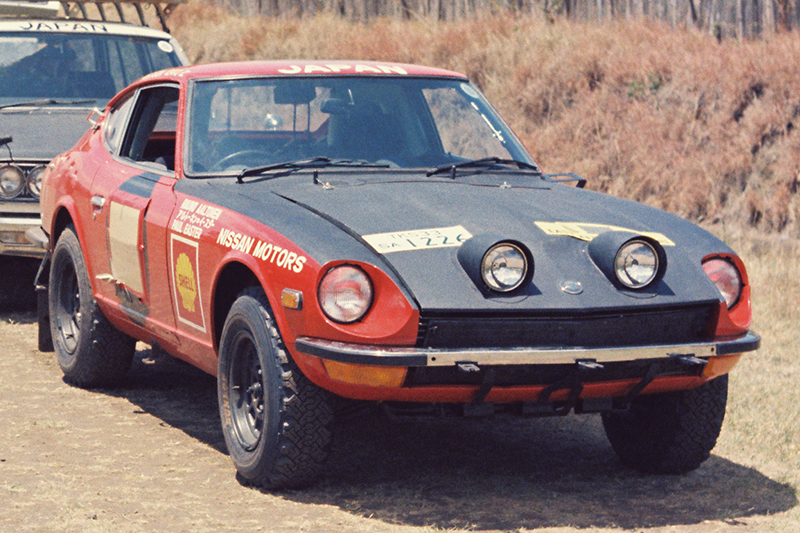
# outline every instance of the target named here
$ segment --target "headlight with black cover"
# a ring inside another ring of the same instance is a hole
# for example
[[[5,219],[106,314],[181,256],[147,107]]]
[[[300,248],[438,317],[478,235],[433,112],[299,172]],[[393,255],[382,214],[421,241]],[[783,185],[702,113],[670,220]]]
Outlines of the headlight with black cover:
[[[620,231],[609,231],[598,236],[590,242],[588,249],[590,257],[602,272],[613,282],[626,289],[637,291],[642,290],[655,286],[663,277],[667,264],[667,256],[661,244],[653,238]]]
[[[510,292],[520,286],[526,277],[527,269],[527,259],[521,248],[513,243],[502,242],[495,245],[488,250],[481,261],[481,275],[488,288],[498,292]]]
[[[530,252],[521,242],[505,239],[497,235],[483,234],[474,236],[462,244],[457,253],[458,260],[475,285],[488,295],[516,293],[533,277],[534,261]]]
[[[657,252],[652,244],[643,240],[634,239],[627,242],[618,250],[614,262],[614,269],[617,279],[628,288],[636,289],[650,285],[659,272],[659,260]]]

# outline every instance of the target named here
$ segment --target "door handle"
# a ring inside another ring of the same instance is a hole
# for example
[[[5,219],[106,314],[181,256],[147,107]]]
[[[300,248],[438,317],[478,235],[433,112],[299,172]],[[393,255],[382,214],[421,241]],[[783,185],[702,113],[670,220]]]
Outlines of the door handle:
[[[101,213],[105,203],[105,198],[98,195],[94,195],[90,200],[91,205],[93,206],[92,215],[92,219],[95,220],[98,214]]]

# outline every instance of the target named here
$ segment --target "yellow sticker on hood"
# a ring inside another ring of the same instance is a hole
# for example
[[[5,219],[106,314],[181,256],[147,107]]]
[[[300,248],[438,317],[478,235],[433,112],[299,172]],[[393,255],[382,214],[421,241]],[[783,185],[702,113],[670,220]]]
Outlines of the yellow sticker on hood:
[[[655,232],[643,232],[626,228],[611,225],[590,223],[574,222],[536,222],[537,226],[548,235],[557,236],[567,236],[586,241],[590,241],[599,235],[608,231],[618,231],[627,232],[652,238],[658,242],[663,246],[673,246],[676,244],[663,234]]]

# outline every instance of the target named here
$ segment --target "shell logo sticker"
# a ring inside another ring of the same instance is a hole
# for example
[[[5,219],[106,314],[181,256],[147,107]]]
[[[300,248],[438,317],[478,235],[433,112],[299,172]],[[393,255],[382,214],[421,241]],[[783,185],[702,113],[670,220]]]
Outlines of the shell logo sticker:
[[[176,283],[177,288],[180,294],[183,308],[192,313],[195,313],[195,302],[197,295],[196,285],[193,267],[189,258],[185,253],[181,253],[178,257],[175,269]]]
[[[178,321],[202,332],[206,332],[201,295],[197,275],[199,262],[198,243],[172,232],[170,246],[171,250],[170,255],[173,274],[174,301]]]
[[[611,225],[590,223],[574,222],[545,222],[537,221],[536,224],[545,234],[553,236],[566,236],[589,242],[599,235],[608,231],[621,231],[645,236],[653,239],[663,246],[675,246],[674,242],[663,234],[655,232],[642,232],[635,230]]]

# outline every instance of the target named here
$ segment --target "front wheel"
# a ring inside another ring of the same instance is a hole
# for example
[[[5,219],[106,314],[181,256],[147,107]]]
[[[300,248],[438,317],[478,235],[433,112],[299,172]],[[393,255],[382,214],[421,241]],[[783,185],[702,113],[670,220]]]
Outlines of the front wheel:
[[[662,474],[682,474],[696,469],[710,456],[721,430],[727,402],[728,376],[724,375],[692,390],[640,396],[633,401],[628,411],[603,413],[602,419],[607,437],[623,464],[643,472]]]
[[[221,338],[218,365],[218,398],[223,431],[229,454],[239,474],[247,483],[267,488],[296,488],[310,484],[320,473],[327,456],[331,433],[329,427],[333,417],[328,394],[308,380],[290,360],[269,310],[267,299],[260,288],[244,290],[237,298],[226,319]]]
[[[115,329],[102,313],[93,295],[79,240],[72,228],[68,227],[61,234],[54,249],[50,267],[50,281],[48,299],[51,335],[58,362],[67,381],[82,387],[97,387],[113,385],[123,377],[130,367],[135,350],[135,340]]]

